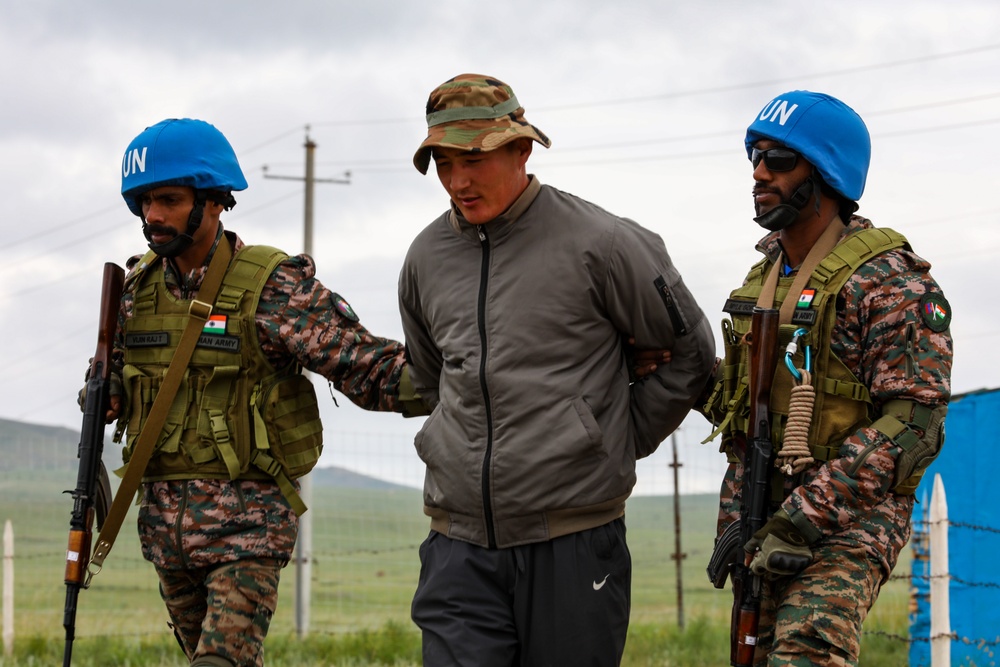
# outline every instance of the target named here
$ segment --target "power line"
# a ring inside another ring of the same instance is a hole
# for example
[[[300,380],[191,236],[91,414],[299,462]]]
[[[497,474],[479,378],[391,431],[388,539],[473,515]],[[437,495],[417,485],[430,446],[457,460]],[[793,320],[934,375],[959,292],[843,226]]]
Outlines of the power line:
[[[598,158],[568,161],[550,160],[546,158],[545,167],[581,166],[597,164],[607,164],[640,163],[723,156],[733,154],[735,149],[729,148],[719,150],[608,158]],[[873,139],[892,138],[936,132],[962,129],[999,123],[1000,118],[989,118],[965,123],[944,124],[887,132],[880,132],[872,135]],[[659,139],[561,148],[560,153],[643,147],[659,143],[678,142],[688,140],[687,136],[677,136]],[[352,161],[354,172],[385,173],[411,170],[408,165],[401,165],[400,160],[381,159],[368,161]],[[745,132],[745,128],[702,134],[698,138],[712,138],[740,136]],[[330,165],[345,164],[342,162],[329,162]],[[381,168],[380,165],[393,165]]]
[[[303,125],[286,131],[269,139],[248,148],[241,149],[241,154],[244,155],[255,151],[276,142],[302,130]]]
[[[711,87],[640,97],[547,107],[536,109],[547,111],[580,109],[638,103],[707,95],[761,87],[768,87],[780,84],[799,82],[806,79],[816,79],[898,67],[924,62],[947,59],[981,53],[1000,49],[1000,43],[985,46],[938,54],[933,54],[880,63],[783,78]]]
[[[116,221],[96,230],[92,230],[87,235],[72,240],[60,246],[46,248],[46,254],[78,245],[82,242],[95,239],[100,239],[99,233],[107,231],[120,225],[120,221]],[[274,198],[248,210],[241,210],[239,214],[230,214],[227,221],[238,220],[290,198],[298,195],[300,191],[296,190]],[[92,218],[112,210],[118,210],[121,206],[116,206],[111,209],[107,209],[58,226],[22,239],[18,243],[30,241],[75,224],[83,220]],[[32,256],[21,261],[8,262],[0,267],[0,274],[17,270],[21,265],[38,260],[38,256]],[[39,287],[49,286],[54,283],[50,283]]]
[[[636,140],[602,144],[563,147],[559,149],[559,153],[599,150],[609,150],[633,147],[644,147],[659,144],[672,143],[729,137],[742,134],[746,129],[741,127],[728,130]],[[864,112],[865,117],[890,115],[948,106],[953,106],[1000,98],[1000,91],[977,96],[930,102],[902,107]],[[998,119],[987,119],[960,124],[952,124],[886,133],[878,133],[876,137],[891,137],[961,128],[969,126],[995,123]],[[363,168],[384,166],[393,168],[385,171],[401,170],[400,159],[385,158],[366,160],[351,160],[349,164]],[[346,161],[326,161],[318,163],[327,166],[342,166]],[[714,155],[720,153],[700,153],[697,155]],[[677,159],[672,156],[659,159]],[[688,157],[687,153],[678,157]]]
[[[886,132],[876,135],[880,138],[893,138],[901,136],[907,136],[932,132],[945,131],[956,129],[963,129],[967,128],[993,124],[1000,122],[1000,117],[969,122],[935,126],[892,132]]]
[[[1000,50],[1000,44],[991,44],[956,51],[934,54],[822,72],[780,78],[686,90],[647,96],[549,106],[534,107],[535,112],[574,110],[641,103],[701,96],[797,82],[807,79],[825,78],[878,70],[895,68],[919,63],[961,57]],[[414,123],[420,119],[412,116],[404,118],[395,118],[314,122],[313,126],[354,126]]]
[[[730,130],[638,140],[634,141],[561,148],[560,153],[617,149],[727,137],[742,133],[744,128]],[[865,112],[865,117],[888,115],[984,101],[1000,97],[1000,91],[981,95]],[[547,163],[547,166],[562,166],[629,162],[667,161],[689,158],[724,155],[730,151],[705,152],[626,158]],[[1000,117],[982,120],[879,133],[876,138],[890,138],[972,127],[998,123]],[[353,167],[369,172],[385,173],[408,171],[408,165],[400,165],[400,158],[383,158],[368,160],[353,160],[349,162]],[[8,248],[34,240],[118,209],[119,204],[80,217],[6,244]],[[893,66],[914,61],[939,59],[991,50],[1000,49],[1000,44],[968,50],[870,66],[874,68]],[[284,132],[245,151],[249,152],[270,144],[301,130],[296,128]],[[372,121],[348,121],[317,124],[322,125],[383,124],[397,121],[388,119]],[[241,217],[294,195],[297,191],[247,211],[241,211]],[[323,161],[316,164],[327,166],[343,166],[346,161]],[[54,249],[61,249],[80,242],[81,238]],[[15,263],[2,268],[0,272],[13,267]]]
[[[75,225],[98,216],[120,209],[121,203],[117,205],[73,219],[69,221],[55,226],[44,231],[33,234],[14,241],[5,243],[5,247],[9,249],[20,244],[25,243]]]
[[[894,114],[941,107],[958,105],[973,102],[977,102],[1000,97],[1000,92],[994,92],[994,93],[934,102],[930,102],[885,110],[875,111],[866,111],[864,114],[865,117]]]

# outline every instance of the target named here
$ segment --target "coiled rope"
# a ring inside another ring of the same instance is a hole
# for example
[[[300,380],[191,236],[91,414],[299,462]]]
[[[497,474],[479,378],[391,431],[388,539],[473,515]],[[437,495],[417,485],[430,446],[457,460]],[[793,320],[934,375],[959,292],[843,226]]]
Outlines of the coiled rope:
[[[796,382],[790,393],[789,411],[781,447],[776,457],[775,464],[786,476],[798,475],[814,462],[809,445],[809,432],[811,427],[816,395],[808,368],[811,364],[807,347],[806,350],[806,368],[795,368],[790,359],[795,354],[799,337],[806,332],[800,328],[795,334],[786,351],[786,363]]]

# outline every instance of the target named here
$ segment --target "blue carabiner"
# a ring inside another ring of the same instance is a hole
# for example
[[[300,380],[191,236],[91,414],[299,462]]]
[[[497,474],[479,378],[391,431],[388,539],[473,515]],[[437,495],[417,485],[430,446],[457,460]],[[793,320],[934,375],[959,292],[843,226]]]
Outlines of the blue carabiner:
[[[785,360],[786,365],[796,381],[801,381],[802,377],[801,373],[794,365],[792,358],[796,353],[798,349],[798,340],[809,332],[803,328],[799,328],[794,332],[791,340],[786,347]],[[811,350],[809,346],[804,346],[804,369],[811,372]]]

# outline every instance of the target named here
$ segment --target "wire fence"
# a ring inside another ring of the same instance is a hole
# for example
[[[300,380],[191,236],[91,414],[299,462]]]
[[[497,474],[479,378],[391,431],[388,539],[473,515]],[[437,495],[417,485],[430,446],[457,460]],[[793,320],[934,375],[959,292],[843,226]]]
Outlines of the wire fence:
[[[422,511],[421,491],[413,486],[390,483],[348,471],[327,468],[314,470],[313,511],[314,537],[311,571],[310,634],[331,634],[381,627],[388,621],[409,624],[409,606],[419,574],[418,549],[430,526]],[[728,623],[731,595],[714,589],[703,574],[715,534],[716,495],[706,490],[706,479],[720,480],[725,463],[708,463],[691,446],[681,446],[676,471],[667,445],[662,456],[639,471],[661,494],[632,497],[628,507],[629,541],[633,559],[633,622],[671,623],[682,619],[685,609],[721,624]],[[75,433],[58,437],[23,437],[16,442],[0,440],[0,521],[13,521],[17,547],[11,561],[16,573],[14,588],[14,619],[18,633],[56,637],[62,632],[64,549],[72,500],[61,492],[74,486],[75,478]],[[136,508],[132,509],[113,553],[89,590],[82,592],[77,637],[146,637],[169,634],[153,568],[143,559],[134,530]],[[865,627],[864,638],[898,643],[902,650],[934,638],[912,634],[909,626],[932,577],[910,567],[927,556],[924,541],[928,522],[914,521],[914,540],[885,586]],[[347,457],[367,456],[372,469],[380,458],[392,469],[413,449],[409,439],[365,434],[332,434]],[[294,563],[282,575],[281,598],[271,632],[296,633]],[[986,580],[958,571],[947,575],[952,585],[979,590],[1000,607],[1000,580]],[[993,653],[1000,645],[1000,636],[969,637],[954,631],[951,639],[983,651],[984,665],[993,663]],[[1000,527],[966,522],[949,520],[949,528],[985,535],[1000,534]],[[675,525],[672,493],[677,471],[681,522]]]
[[[951,654],[970,660],[967,664],[995,666],[996,651],[1000,646],[1000,629],[983,625],[969,607],[976,609],[996,608],[1000,603],[1000,579],[981,579],[982,570],[977,569],[969,573],[962,570],[971,565],[967,558],[953,559],[946,556],[949,569],[947,573],[931,574],[931,562],[935,555],[931,547],[931,528],[943,526],[947,528],[948,551],[965,552],[979,548],[988,548],[984,543],[1000,535],[1000,527],[947,518],[933,521],[915,516],[911,541],[912,562],[910,574],[892,574],[892,579],[907,582],[910,588],[910,631],[908,637],[902,638],[910,647],[910,663],[914,665],[931,665],[933,661],[928,647],[944,637],[960,645],[952,647]],[[930,619],[932,612],[931,582],[947,580],[949,589],[961,594],[961,598],[950,594],[949,633],[933,632]],[[967,636],[966,630],[984,629],[992,636]],[[965,631],[955,630],[956,625]]]

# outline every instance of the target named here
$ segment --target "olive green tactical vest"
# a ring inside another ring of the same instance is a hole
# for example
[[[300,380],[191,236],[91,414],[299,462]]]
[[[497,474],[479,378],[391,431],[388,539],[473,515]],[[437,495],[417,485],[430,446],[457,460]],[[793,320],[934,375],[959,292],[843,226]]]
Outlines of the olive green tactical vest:
[[[244,246],[232,259],[213,307],[212,318],[202,332],[142,481],[204,478],[275,479],[298,514],[306,510],[290,481],[312,470],[322,451],[322,429],[314,387],[296,364],[284,370],[275,370],[261,351],[254,317],[263,288],[275,268],[288,255],[268,246]],[[134,293],[134,313],[124,326],[125,364],[123,371],[126,412],[124,459],[127,463],[188,320],[189,300],[176,299],[167,288],[161,262],[149,254],[130,279]]]
[[[772,420],[772,442],[782,442],[794,379],[785,363],[786,348],[797,329],[806,329],[792,360],[796,368],[804,368],[804,346],[811,347],[812,367],[811,374],[816,393],[809,443],[812,457],[821,462],[836,457],[845,438],[858,429],[872,424],[875,415],[868,390],[831,350],[831,336],[837,319],[836,299],[844,284],[864,262],[888,250],[908,246],[906,239],[899,233],[883,228],[862,229],[846,237],[819,263],[801,294],[789,294],[794,276],[779,278],[774,307],[778,308],[787,297],[798,301],[791,323],[779,327],[778,354],[770,401]],[[721,378],[705,408],[707,414],[725,415],[710,439],[722,433],[722,448],[733,463],[737,460],[732,450],[733,440],[746,435],[749,410],[748,377],[748,346],[740,343],[750,328],[752,312],[773,262],[765,258],[750,269],[745,285],[733,291],[724,309],[732,318],[723,322],[725,353]]]

